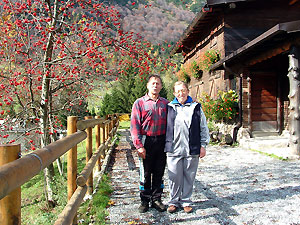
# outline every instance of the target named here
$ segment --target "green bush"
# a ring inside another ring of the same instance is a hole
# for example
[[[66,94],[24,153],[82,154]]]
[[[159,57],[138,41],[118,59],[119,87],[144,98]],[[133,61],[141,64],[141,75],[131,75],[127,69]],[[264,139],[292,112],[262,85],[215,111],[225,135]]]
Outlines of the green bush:
[[[190,64],[192,64],[192,76],[197,79],[198,79],[202,78],[203,72],[203,71],[199,65],[198,65],[196,61],[194,61]]]
[[[213,121],[209,120],[208,119],[207,124],[209,131],[217,131],[218,129],[219,128],[215,125]]]
[[[214,64],[215,63],[220,60],[220,55],[218,50],[210,49],[212,50],[207,50],[203,55],[199,57],[199,61],[198,64],[201,69],[205,71],[209,71],[210,66]]]
[[[238,113],[237,111],[238,101],[238,97],[237,93],[233,90],[228,90],[230,91],[226,92],[219,91],[217,98],[218,99],[213,99],[207,94],[205,94],[199,99],[201,104],[202,104],[202,108],[208,120],[212,120],[216,122],[228,122],[233,121],[236,117]]]

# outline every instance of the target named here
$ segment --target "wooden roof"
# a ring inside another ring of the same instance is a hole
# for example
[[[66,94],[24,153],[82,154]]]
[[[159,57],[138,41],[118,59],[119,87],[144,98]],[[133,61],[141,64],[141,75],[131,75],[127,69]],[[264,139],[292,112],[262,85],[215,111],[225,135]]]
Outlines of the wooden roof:
[[[247,61],[247,65],[251,65],[287,51],[288,51],[291,45],[294,44],[300,45],[300,20],[295,21],[282,23],[276,25],[259,36],[216,63],[209,68],[212,70],[224,69],[224,62],[227,66],[231,66],[236,63],[243,66],[243,62]]]
[[[222,4],[227,4],[239,2],[246,2],[251,0],[207,0],[207,4],[205,5],[210,6]]]
[[[195,46],[195,43],[198,39],[200,34],[209,29],[208,26],[210,22],[215,20],[221,11],[221,8],[217,6],[227,4],[241,2],[245,2],[256,1],[254,0],[207,0],[206,4],[202,9],[195,17],[191,23],[184,32],[182,36],[180,38],[176,45],[171,52],[171,55],[182,52],[189,51]]]
[[[182,52],[188,52],[195,47],[196,42],[199,41],[199,37],[209,30],[209,25],[212,21],[216,20],[217,16],[222,12],[222,8],[226,5],[230,5],[232,3],[244,3],[253,2],[257,1],[259,5],[259,0],[212,0],[207,0],[205,5],[199,13],[195,17],[191,23],[184,32],[180,38],[176,45],[170,53],[171,55]],[[300,0],[287,0],[289,3],[289,5],[292,5],[300,1]],[[273,0],[269,0],[270,4]],[[260,0],[261,1],[267,1],[265,0]]]

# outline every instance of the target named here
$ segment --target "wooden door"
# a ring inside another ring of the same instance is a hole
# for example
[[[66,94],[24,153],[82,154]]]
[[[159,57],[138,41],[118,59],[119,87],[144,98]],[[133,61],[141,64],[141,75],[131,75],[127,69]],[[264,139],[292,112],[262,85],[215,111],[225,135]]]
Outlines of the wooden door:
[[[276,132],[278,127],[277,120],[277,78],[276,74],[270,73],[261,73],[257,74],[254,74],[252,78],[251,87],[251,109],[252,127],[252,131],[257,131]]]

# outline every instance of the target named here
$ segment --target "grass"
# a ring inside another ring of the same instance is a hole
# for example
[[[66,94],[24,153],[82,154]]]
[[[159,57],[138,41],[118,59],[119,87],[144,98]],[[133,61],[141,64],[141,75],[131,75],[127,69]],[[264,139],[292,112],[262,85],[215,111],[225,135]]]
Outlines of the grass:
[[[56,207],[52,209],[47,206],[44,193],[44,179],[43,172],[41,172],[22,186],[21,189],[21,216],[22,224],[53,224],[57,218],[57,215],[62,211],[65,206],[67,202],[67,183],[65,176],[60,176],[57,171],[57,175],[54,177],[55,187],[53,187],[55,199],[57,203]]]
[[[110,178],[107,175],[103,176],[102,181],[99,186],[99,190],[97,192],[90,201],[86,201],[80,208],[78,212],[79,218],[79,222],[82,224],[92,224],[90,223],[97,224],[106,224],[106,218],[108,215],[106,208],[110,204],[110,200],[109,196],[113,191],[112,187],[110,185]]]
[[[120,121],[119,125],[119,129],[130,129],[130,121]]]
[[[278,156],[274,154],[263,152],[255,149],[251,149],[251,150],[267,156],[278,159],[284,161],[288,161],[288,159],[283,157]]]
[[[60,176],[56,163],[54,163],[55,174],[54,179],[54,184],[53,188],[56,204],[55,208],[49,208],[46,203],[44,192],[44,180],[43,171],[21,186],[21,216],[22,224],[28,224],[35,225],[41,224],[46,225],[54,224],[58,216],[67,204],[67,170],[66,154],[62,158],[64,171],[64,175]],[[98,187],[98,191],[94,194],[92,199],[82,203],[78,211],[78,221],[82,224],[88,224],[93,221],[96,224],[105,224],[105,219],[108,214],[106,209],[109,204],[109,197],[112,192],[112,189],[110,185],[110,178],[106,175],[105,175]],[[84,168],[86,159],[85,146],[85,140],[78,145],[77,150],[78,174]],[[93,152],[95,152],[95,139],[93,136]]]
[[[231,146],[232,147],[239,147],[239,143],[238,142],[234,142]]]

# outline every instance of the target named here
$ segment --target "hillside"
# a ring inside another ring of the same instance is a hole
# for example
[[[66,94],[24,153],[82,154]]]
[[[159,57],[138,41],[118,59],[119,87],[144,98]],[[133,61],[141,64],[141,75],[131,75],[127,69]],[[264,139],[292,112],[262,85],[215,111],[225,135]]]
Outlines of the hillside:
[[[157,44],[165,42],[176,42],[190,23],[197,13],[202,7],[206,1],[204,0],[185,0],[187,1],[179,0],[164,0],[142,1],[137,0],[135,1],[117,1],[113,2],[120,12],[123,18],[123,29],[126,31],[132,31],[139,34],[147,40],[154,44]]]
[[[167,94],[169,99],[173,98],[172,91],[172,85],[174,81],[175,71],[179,69],[182,62],[182,58],[181,54],[178,54],[169,59],[169,52],[182,35],[186,28],[191,22],[195,16],[204,4],[205,0],[139,0],[114,0],[109,2],[117,8],[121,15],[122,21],[122,27],[124,31],[138,33],[148,41],[152,43],[154,48],[152,52],[161,62],[155,68],[151,68],[154,72],[161,75],[165,84]],[[99,113],[102,104],[99,104],[103,99],[106,94],[110,95],[113,87],[119,83],[114,81],[116,77],[111,77],[110,81],[108,77],[104,78],[110,82],[101,82],[98,89],[93,92],[93,96],[88,99],[89,110]],[[170,62],[177,65],[176,67],[166,65]]]

